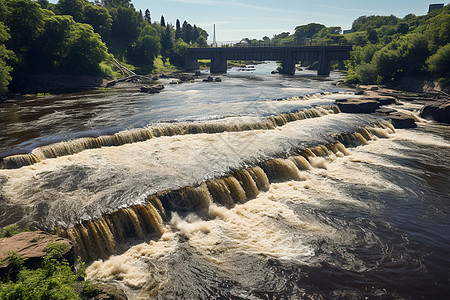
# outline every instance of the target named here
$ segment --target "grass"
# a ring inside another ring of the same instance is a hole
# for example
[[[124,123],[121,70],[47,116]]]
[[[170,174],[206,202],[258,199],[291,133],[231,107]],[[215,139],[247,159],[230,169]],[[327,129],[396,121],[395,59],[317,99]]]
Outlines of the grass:
[[[154,69],[151,71],[154,73],[173,73],[181,71],[182,70],[173,65],[171,65],[169,59],[165,59],[160,55],[156,58],[155,58],[153,66],[154,66]]]

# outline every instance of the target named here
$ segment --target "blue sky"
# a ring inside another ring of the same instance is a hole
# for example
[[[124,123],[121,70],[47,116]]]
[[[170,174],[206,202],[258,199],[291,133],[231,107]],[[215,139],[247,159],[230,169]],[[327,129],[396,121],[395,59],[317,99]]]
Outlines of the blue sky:
[[[419,15],[427,14],[429,3],[444,3],[439,1],[432,2],[428,1],[411,0],[407,1],[401,0],[377,0],[367,1],[345,0],[336,1],[292,0],[192,0],[131,0],[135,7],[143,11],[147,8],[151,11],[152,21],[159,21],[163,14],[167,23],[175,24],[177,17],[182,23],[185,19],[192,24],[196,24],[206,30],[212,39],[213,24],[216,24],[217,41],[236,41],[244,37],[261,39],[265,35],[271,37],[275,34],[285,31],[293,33],[296,26],[314,22],[321,23],[327,26],[339,26],[345,29],[350,29],[353,20],[362,15],[388,15],[393,14],[399,17],[412,13]]]
[[[271,37],[275,34],[285,31],[293,33],[296,26],[314,22],[321,23],[327,26],[339,26],[345,29],[350,29],[353,20],[362,15],[388,15],[393,14],[399,17],[412,13],[419,15],[427,14],[429,3],[444,3],[439,1],[399,0],[377,0],[367,1],[345,0],[336,1],[328,0],[250,0],[150,0],[131,0],[136,9],[150,9],[152,21],[159,21],[163,14],[167,23],[175,24],[177,17],[182,23],[185,19],[192,24],[196,24],[206,30],[212,39],[213,24],[216,23],[216,33],[218,41],[237,41],[244,37],[261,39],[265,35]]]

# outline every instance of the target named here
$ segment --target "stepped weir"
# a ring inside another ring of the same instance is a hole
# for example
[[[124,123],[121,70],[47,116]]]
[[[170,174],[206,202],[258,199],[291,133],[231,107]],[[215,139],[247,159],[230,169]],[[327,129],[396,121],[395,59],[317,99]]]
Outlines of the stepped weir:
[[[319,160],[341,157],[350,153],[347,147],[354,147],[365,144],[369,141],[376,138],[387,138],[389,133],[394,133],[394,129],[388,121],[380,121],[370,127],[362,128],[356,132],[336,134],[333,142],[298,150],[296,154],[283,158],[275,158],[262,161],[253,166],[234,171],[228,175],[217,179],[208,180],[194,187],[188,186],[176,190],[164,191],[148,196],[144,204],[119,209],[98,219],[83,221],[66,230],[65,234],[75,243],[78,253],[84,260],[91,261],[99,258],[103,258],[125,251],[127,246],[134,241],[141,241],[159,237],[164,233],[164,224],[169,221],[173,213],[184,215],[194,213],[203,218],[209,218],[209,207],[213,202],[229,209],[255,198],[258,194],[269,190],[271,183],[293,180],[302,180],[302,172],[317,168],[326,168],[326,164]]]

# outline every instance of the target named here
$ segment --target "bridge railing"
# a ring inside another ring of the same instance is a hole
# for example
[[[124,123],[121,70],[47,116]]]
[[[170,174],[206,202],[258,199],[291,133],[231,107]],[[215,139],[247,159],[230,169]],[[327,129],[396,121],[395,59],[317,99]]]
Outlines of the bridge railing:
[[[354,44],[340,42],[326,41],[308,41],[296,42],[298,41],[292,42],[269,42],[260,41],[256,42],[249,42],[251,43],[243,42],[234,43],[232,42],[224,42],[214,47],[212,45],[208,45],[201,47],[195,47],[198,48],[221,48],[242,47],[297,47],[304,46],[302,47],[309,46],[353,46]]]

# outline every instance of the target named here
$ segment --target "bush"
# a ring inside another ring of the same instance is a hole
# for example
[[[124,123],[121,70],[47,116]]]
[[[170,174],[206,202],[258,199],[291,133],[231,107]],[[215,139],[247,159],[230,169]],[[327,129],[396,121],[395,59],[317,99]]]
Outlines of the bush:
[[[79,258],[78,260],[79,268],[77,272],[72,271],[71,266],[61,257],[67,249],[67,244],[55,243],[49,245],[46,250],[48,254],[44,260],[42,267],[35,270],[30,270],[23,267],[23,259],[18,255],[12,252],[8,259],[13,266],[14,273],[10,272],[7,283],[0,283],[0,299],[10,300],[21,299],[81,299],[79,293],[81,292],[87,296],[94,296],[98,294],[98,289],[93,282],[87,281],[80,284],[79,279],[83,280],[85,276],[84,265]]]
[[[429,71],[438,76],[443,77],[449,77],[450,75],[450,44],[447,44],[439,49],[436,53],[428,58],[426,62]]]

